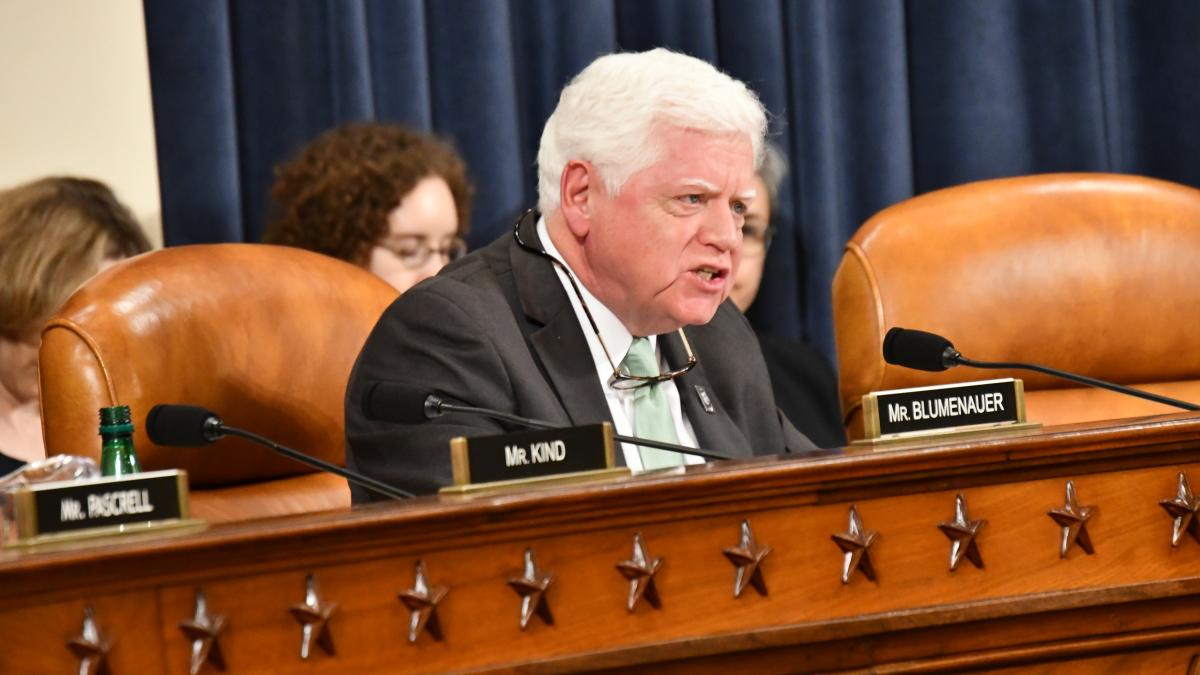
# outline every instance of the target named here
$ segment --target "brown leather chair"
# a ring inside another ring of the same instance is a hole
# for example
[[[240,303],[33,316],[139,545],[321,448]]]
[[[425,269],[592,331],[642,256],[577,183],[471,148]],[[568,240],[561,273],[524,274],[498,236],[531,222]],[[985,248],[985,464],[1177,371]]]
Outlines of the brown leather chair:
[[[145,414],[157,403],[185,403],[207,407],[219,413],[227,424],[251,430],[327,461],[344,465],[344,395],[350,369],[370,330],[396,293],[388,284],[354,265],[299,249],[251,244],[218,244],[175,247],[138,256],[106,270],[77,291],[44,329],[40,358],[41,403],[47,452],[99,457],[98,408],[113,405],[130,405],[135,423],[135,445],[144,470],[183,468],[190,474],[192,515],[214,522],[349,507],[349,491],[344,479],[315,470],[240,439],[228,438],[202,448],[157,447],[144,433]]]
[[[1183,400],[1200,400],[1200,190],[1164,181],[1135,176],[1102,174],[1050,174],[982,181],[924,194],[888,208],[868,220],[849,241],[832,290],[840,373],[841,401],[850,438],[862,438],[861,396],[871,391],[1012,376],[1025,380],[1028,419],[1047,425],[1175,412],[1179,409],[1026,372],[994,372],[960,367],[937,374],[887,365],[881,355],[882,338],[891,326],[922,329],[947,336],[964,355],[979,360],[1032,362],[1134,386]]]

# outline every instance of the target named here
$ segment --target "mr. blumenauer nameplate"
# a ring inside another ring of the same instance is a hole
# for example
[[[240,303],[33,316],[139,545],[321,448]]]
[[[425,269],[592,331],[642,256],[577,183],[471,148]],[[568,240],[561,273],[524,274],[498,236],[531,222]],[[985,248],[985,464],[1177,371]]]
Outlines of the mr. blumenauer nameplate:
[[[1023,380],[1008,378],[954,384],[873,392],[863,397],[865,440],[870,441],[910,438],[919,436],[1004,428],[1026,428]]]

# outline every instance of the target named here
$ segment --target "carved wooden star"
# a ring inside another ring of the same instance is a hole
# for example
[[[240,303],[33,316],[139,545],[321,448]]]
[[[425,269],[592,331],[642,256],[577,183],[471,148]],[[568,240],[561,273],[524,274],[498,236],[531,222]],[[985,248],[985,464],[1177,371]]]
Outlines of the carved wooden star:
[[[1200,521],[1195,517],[1200,509],[1200,499],[1195,498],[1191,490],[1186,474],[1179,472],[1178,477],[1177,493],[1173,499],[1159,501],[1159,503],[1173,519],[1173,530],[1171,544],[1175,548],[1182,540],[1185,533],[1189,533],[1200,543]]]
[[[114,641],[101,633],[95,620],[93,608],[89,605],[85,607],[81,634],[73,638],[66,645],[80,661],[78,671],[80,675],[104,675],[110,672],[107,663],[107,657]]]
[[[629,582],[629,591],[626,604],[628,612],[633,612],[640,600],[644,597],[650,605],[656,609],[661,609],[661,604],[655,584],[655,576],[658,572],[663,562],[662,558],[648,559],[641,533],[636,533],[634,539],[632,559],[619,562],[616,566],[618,570]]]
[[[508,579],[508,584],[522,597],[520,617],[520,628],[524,630],[534,615],[540,616],[547,625],[553,625],[554,621],[545,594],[548,588],[555,579],[552,573],[542,575],[536,566],[532,549],[526,548],[524,555],[523,577],[512,577]]]
[[[311,652],[311,646],[314,640],[327,654],[334,655],[336,652],[332,634],[330,630],[329,619],[339,606],[337,602],[324,602],[320,596],[314,574],[308,574],[306,581],[305,603],[293,605],[289,608],[293,616],[302,626],[302,639],[300,653],[301,659],[308,659]]]
[[[984,564],[975,539],[987,520],[970,520],[967,504],[964,494],[958,493],[956,497],[955,513],[953,521],[940,523],[938,527],[951,541],[949,568],[952,572],[956,570],[959,564],[964,557],[978,568],[982,569]]]
[[[437,613],[439,603],[448,594],[448,588],[443,586],[430,586],[423,561],[419,559],[415,565],[415,578],[414,587],[399,594],[399,599],[410,611],[408,642],[413,645],[424,628],[435,640],[442,641],[443,635]]]
[[[864,528],[860,517],[855,506],[851,505],[849,509],[849,523],[847,532],[831,535],[832,539],[843,552],[843,568],[841,578],[843,584],[849,583],[851,573],[856,569],[860,570],[869,580],[875,581],[876,577],[870,557],[870,548],[878,537],[878,533]]]
[[[1076,542],[1089,556],[1095,552],[1087,530],[1087,522],[1098,512],[1098,508],[1094,506],[1079,506],[1073,480],[1067,480],[1066,485],[1066,496],[1063,508],[1050,510],[1048,514],[1061,528],[1060,551],[1060,557],[1065,559],[1072,541]]]
[[[768,592],[760,565],[767,555],[772,552],[772,548],[768,546],[759,547],[755,539],[748,520],[743,520],[740,529],[740,540],[737,547],[723,549],[723,553],[736,568],[734,584],[734,597],[739,599],[747,585],[752,585],[760,595],[766,596]]]
[[[210,662],[219,670],[223,672],[227,669],[218,640],[221,633],[226,627],[226,617],[222,615],[210,615],[207,610],[206,596],[202,589],[197,589],[196,596],[194,618],[180,623],[180,629],[192,643],[190,667],[189,671],[191,675],[197,675],[206,662]]]

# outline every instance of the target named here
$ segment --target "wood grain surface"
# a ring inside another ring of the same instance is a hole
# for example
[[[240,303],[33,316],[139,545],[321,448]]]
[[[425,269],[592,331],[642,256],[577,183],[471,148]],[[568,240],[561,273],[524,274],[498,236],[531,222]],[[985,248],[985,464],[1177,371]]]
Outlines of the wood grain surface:
[[[439,672],[487,669],[528,672],[753,670],[757,672],[945,672],[1028,667],[1044,673],[1086,662],[1089,672],[1186,672],[1191,646],[1200,643],[1200,544],[1190,537],[1171,547],[1172,520],[1157,502],[1174,496],[1179,471],[1200,485],[1200,416],[1173,415],[1105,425],[1091,424],[802,461],[774,458],[707,465],[610,483],[470,498],[429,498],[344,511],[229,524],[172,536],[117,539],[56,549],[0,552],[0,633],[10,637],[0,656],[0,673],[78,672],[65,643],[79,633],[85,605],[91,604],[102,630],[115,638],[110,659],[113,672],[187,673],[191,647],[178,625],[192,616],[197,588],[207,593],[209,612],[228,617],[220,645],[230,672]],[[308,662],[300,661],[300,627],[287,608],[303,600],[306,575],[315,574],[323,598],[340,604],[330,623],[337,654],[315,648]],[[397,595],[412,587],[416,560],[424,561],[430,582],[450,589],[437,611],[445,640],[424,633],[408,644],[408,612]],[[847,585],[840,581],[842,553],[829,537],[845,530],[851,503],[878,538],[870,553],[878,581],[854,572]],[[664,559],[656,580],[661,610],[644,602],[627,612],[628,583],[615,566],[630,557],[635,534],[642,534],[648,555]],[[972,518],[988,520],[977,540],[985,568],[965,562],[949,572],[950,541],[936,526],[953,518],[956,493],[965,494]],[[1080,503],[1099,507],[1088,526],[1095,555],[1074,546],[1059,558],[1059,528],[1046,513],[1063,505],[1065,480],[1074,480]],[[735,569],[722,550],[738,544],[741,521],[749,520],[758,543],[774,549],[761,565],[769,595],[750,589],[734,598]],[[539,569],[556,577],[546,593],[555,624],[536,616],[520,630],[520,597],[506,581],[521,575],[525,548],[533,549]],[[1136,670],[1159,660],[1183,664],[1175,670]]]

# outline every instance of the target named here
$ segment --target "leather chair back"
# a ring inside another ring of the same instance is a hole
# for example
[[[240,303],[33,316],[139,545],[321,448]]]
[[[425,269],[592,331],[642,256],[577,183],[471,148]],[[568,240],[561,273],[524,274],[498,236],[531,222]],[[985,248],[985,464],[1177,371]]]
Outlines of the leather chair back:
[[[841,397],[850,438],[862,438],[861,396],[871,391],[1013,376],[1025,380],[1028,419],[1047,425],[1175,412],[1176,408],[1075,385],[1035,373],[986,371],[961,367],[936,374],[887,365],[881,355],[882,338],[893,325],[925,330],[947,336],[964,355],[977,360],[1032,362],[1135,386],[1185,400],[1200,401],[1200,268],[1200,190],[1144,177],[1104,174],[1049,174],[981,181],[928,193],[887,208],[868,220],[849,241],[832,287]]]
[[[99,456],[97,410],[103,406],[130,405],[135,425],[135,445],[144,470],[183,468],[190,474],[193,514],[217,521],[348,506],[349,493],[344,480],[315,470],[240,439],[228,438],[198,449],[155,446],[145,434],[144,419],[157,403],[184,403],[212,408],[231,426],[245,428],[330,462],[344,464],[344,393],[351,367],[376,320],[397,294],[389,285],[361,268],[301,249],[252,244],[217,244],[176,247],[140,255],[106,270],[79,289],[44,328],[40,359],[41,406],[47,452]]]

